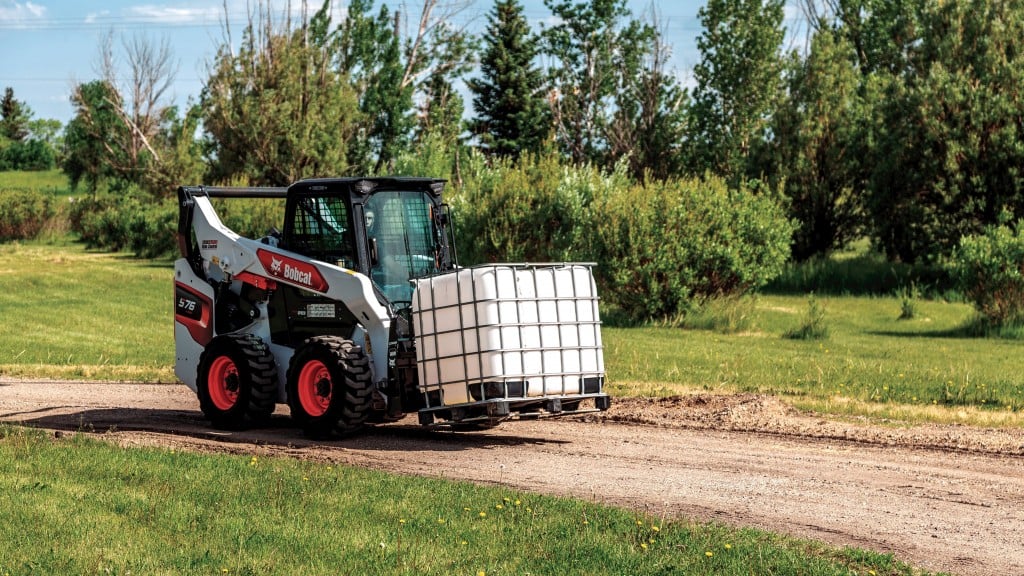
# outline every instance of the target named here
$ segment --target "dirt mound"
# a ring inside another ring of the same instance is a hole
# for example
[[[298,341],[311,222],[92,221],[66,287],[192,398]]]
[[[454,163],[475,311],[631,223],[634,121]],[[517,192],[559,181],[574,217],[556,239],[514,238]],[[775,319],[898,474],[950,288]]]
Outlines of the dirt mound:
[[[752,394],[720,395],[710,393],[660,398],[628,398],[615,401],[610,411],[591,417],[602,422],[700,430],[726,430],[845,441],[868,444],[1024,456],[1024,429],[994,429],[957,425],[888,426],[870,422],[863,418],[835,420],[800,411],[771,396]]]

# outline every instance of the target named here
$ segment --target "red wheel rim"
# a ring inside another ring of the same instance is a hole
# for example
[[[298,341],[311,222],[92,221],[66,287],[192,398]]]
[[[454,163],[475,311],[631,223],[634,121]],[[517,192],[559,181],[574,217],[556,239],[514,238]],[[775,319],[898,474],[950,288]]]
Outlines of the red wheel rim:
[[[318,360],[312,360],[303,366],[298,378],[297,390],[300,403],[306,414],[312,417],[319,417],[326,413],[330,405],[332,390],[333,386],[330,374],[326,366]]]
[[[210,398],[215,407],[220,410],[227,411],[234,407],[237,402],[240,388],[240,380],[235,363],[228,356],[220,356],[214,360],[209,370],[208,387]]]

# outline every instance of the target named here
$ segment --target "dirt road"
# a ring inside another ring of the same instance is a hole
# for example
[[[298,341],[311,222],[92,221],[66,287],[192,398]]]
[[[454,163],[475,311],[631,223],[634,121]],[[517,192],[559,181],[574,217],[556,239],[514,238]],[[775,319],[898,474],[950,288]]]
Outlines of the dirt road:
[[[689,397],[657,401],[620,401],[607,413],[585,419],[514,422],[485,433],[461,434],[422,431],[411,421],[373,429],[355,439],[311,444],[288,425],[286,408],[276,414],[271,428],[238,433],[214,432],[202,419],[196,399],[183,385],[0,381],[0,419],[52,429],[93,431],[123,445],[159,445],[217,452],[282,455],[339,462],[397,472],[507,485],[518,489],[575,496],[677,517],[713,520],[886,552],[925,569],[972,575],[1024,575],[1024,430],[978,430],[959,426],[931,426],[903,429],[827,421],[792,411],[771,398],[750,395]]]

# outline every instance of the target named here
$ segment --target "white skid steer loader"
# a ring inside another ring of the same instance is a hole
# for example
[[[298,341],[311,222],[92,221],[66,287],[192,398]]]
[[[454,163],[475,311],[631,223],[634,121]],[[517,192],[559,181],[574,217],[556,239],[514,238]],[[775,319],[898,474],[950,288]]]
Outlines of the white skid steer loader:
[[[176,375],[198,395],[200,408],[216,428],[238,429],[257,425],[269,418],[277,403],[288,403],[293,420],[311,437],[345,436],[367,424],[397,420],[416,411],[421,425],[468,429],[486,428],[511,418],[554,416],[608,409],[597,295],[590,264],[499,264],[462,268],[457,265],[448,206],[441,203],[444,180],[421,178],[336,178],[303,180],[286,188],[182,187],[178,190],[180,205],[178,240],[181,257],[175,263],[175,309]],[[286,200],[284,228],[258,240],[242,237],[222,224],[210,198],[262,197]]]

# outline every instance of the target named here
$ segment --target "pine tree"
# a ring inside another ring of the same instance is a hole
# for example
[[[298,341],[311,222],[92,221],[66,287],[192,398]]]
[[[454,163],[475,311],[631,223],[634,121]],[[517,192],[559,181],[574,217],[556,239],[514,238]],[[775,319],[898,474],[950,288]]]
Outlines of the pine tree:
[[[541,71],[533,64],[538,52],[536,37],[531,34],[520,3],[516,0],[498,0],[488,18],[488,25],[484,37],[484,50],[481,60],[481,77],[469,80],[467,84],[472,93],[476,117],[471,123],[471,131],[479,136],[484,147],[495,155],[517,157],[523,152],[539,151],[550,131],[548,109],[542,93],[543,81]]]
[[[13,88],[6,87],[3,98],[0,102],[0,135],[14,142],[22,142],[29,134],[28,125],[31,115],[31,110],[23,103],[14,98]]]

